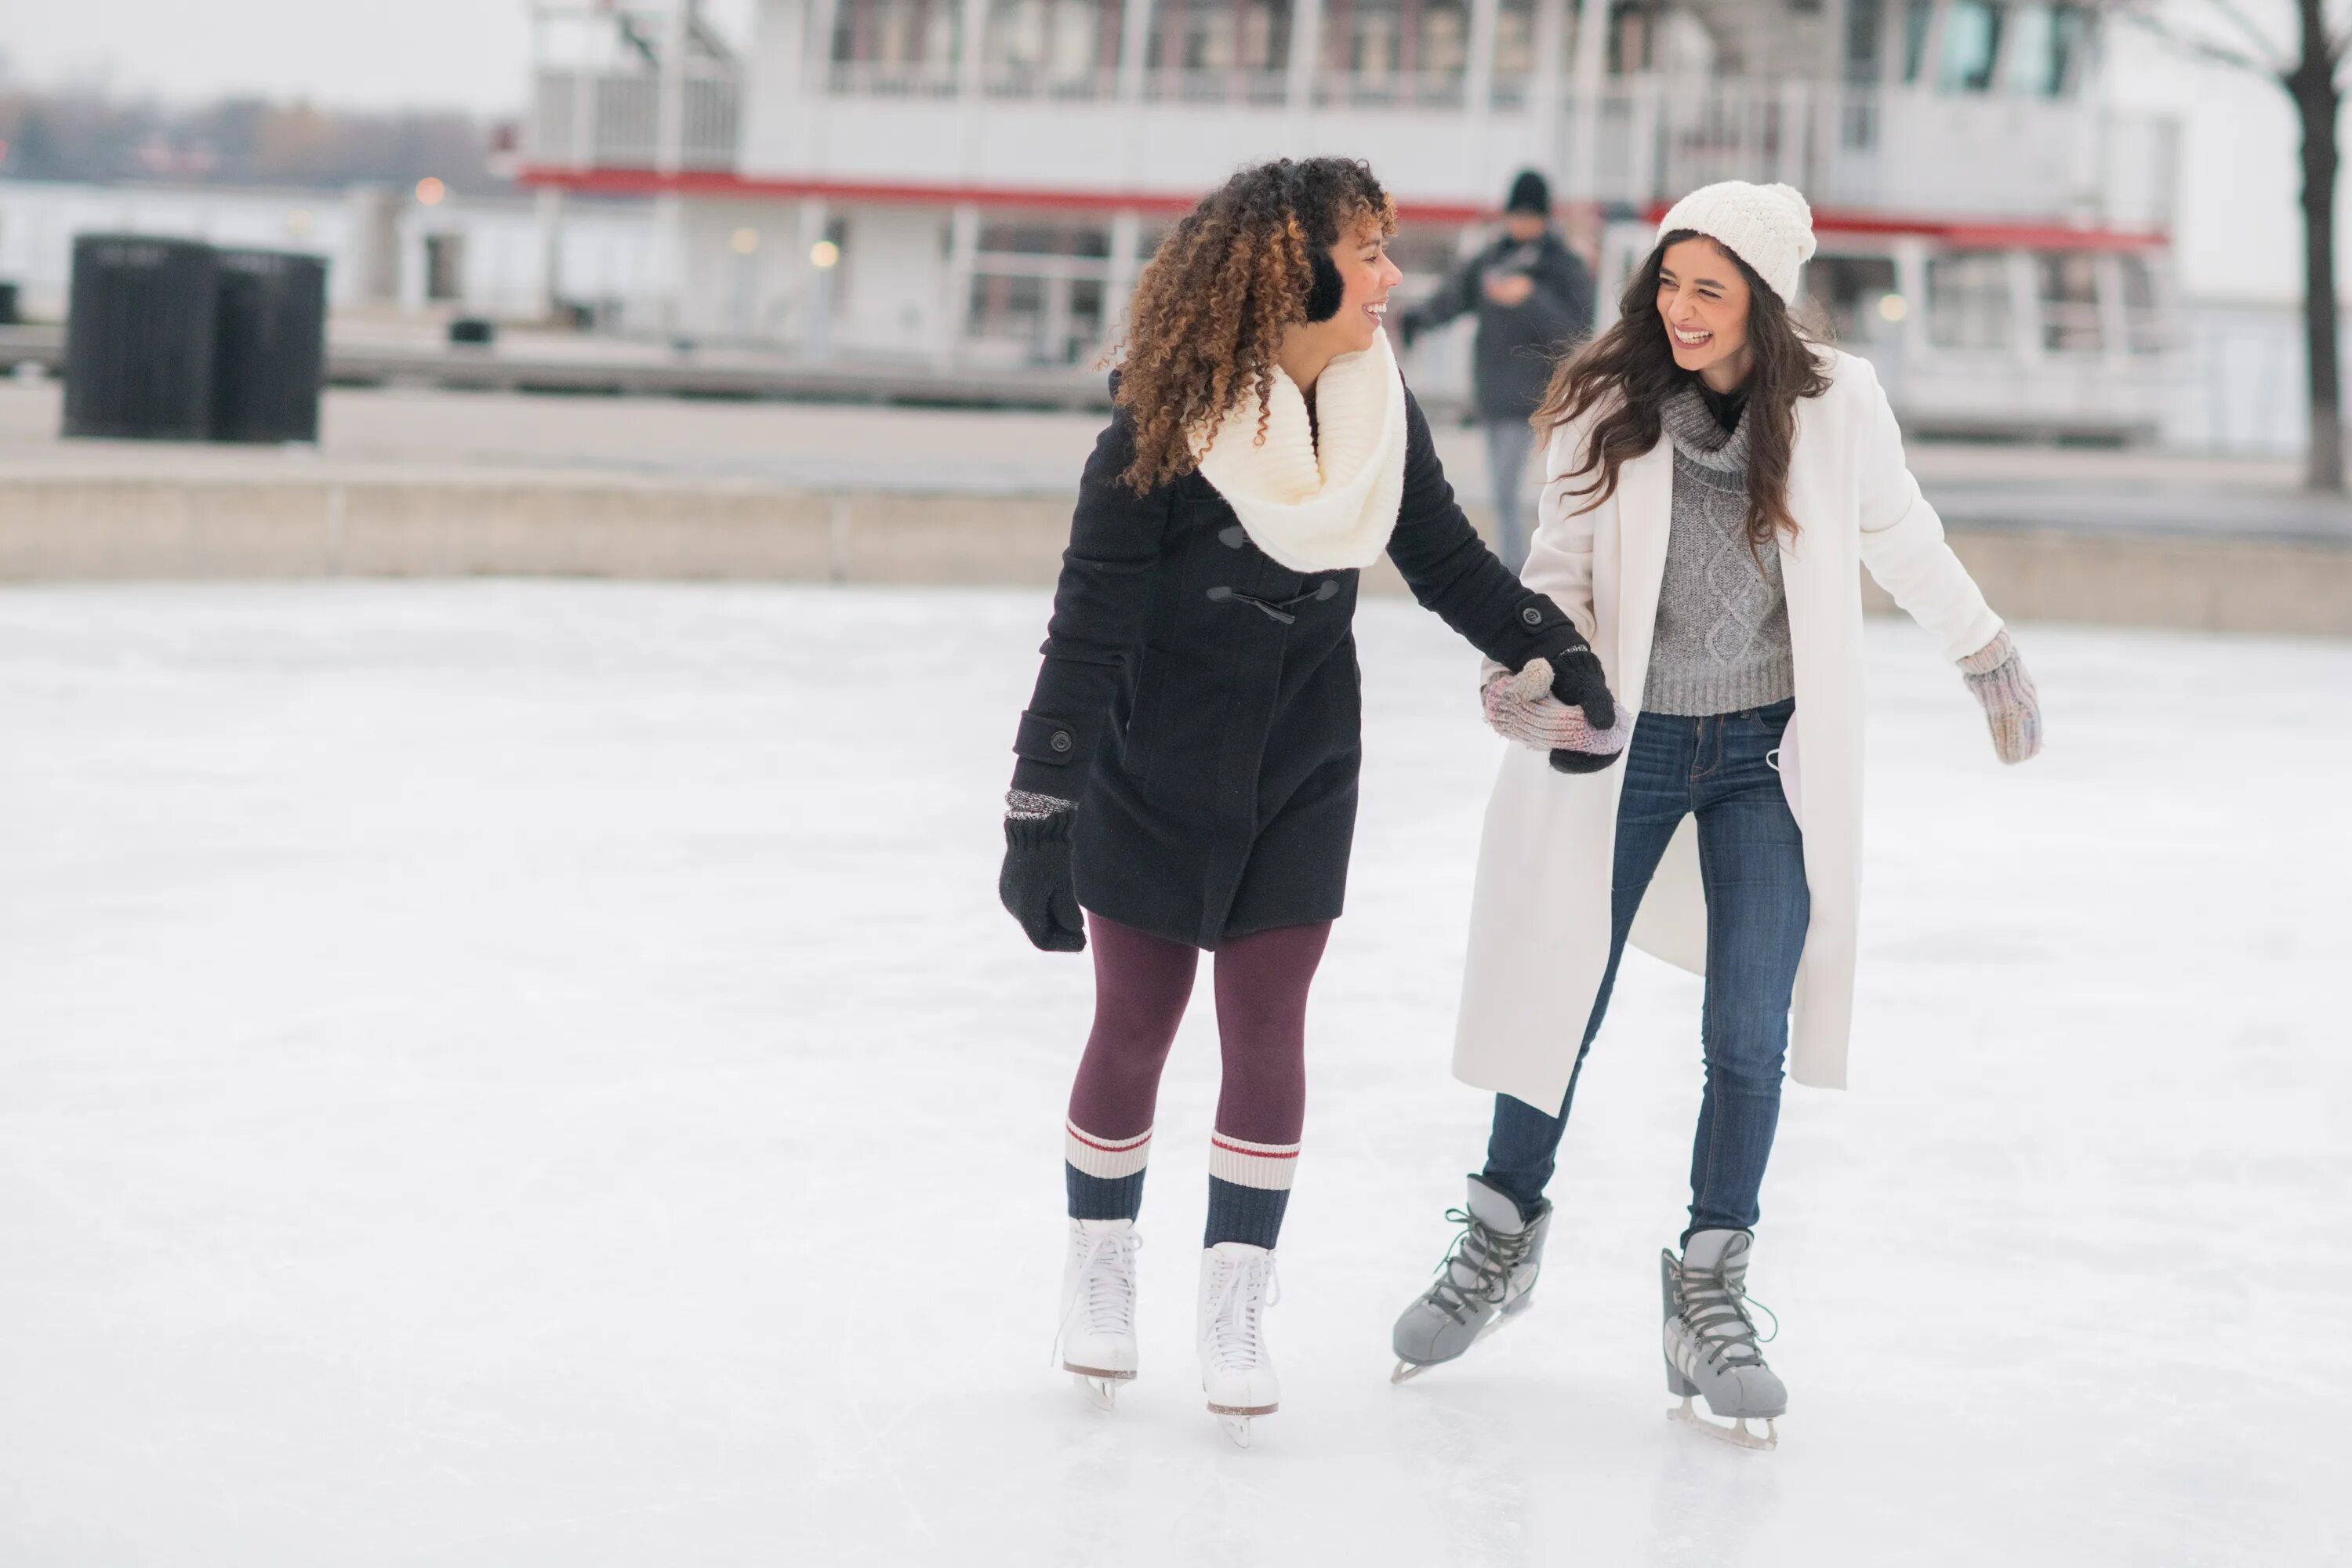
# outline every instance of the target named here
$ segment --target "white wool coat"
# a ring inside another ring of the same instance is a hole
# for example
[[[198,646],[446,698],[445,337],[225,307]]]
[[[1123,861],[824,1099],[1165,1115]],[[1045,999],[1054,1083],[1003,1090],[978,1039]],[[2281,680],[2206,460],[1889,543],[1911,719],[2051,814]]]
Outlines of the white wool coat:
[[[1896,420],[1868,362],[1832,350],[1830,390],[1798,405],[1786,500],[1801,531],[1780,545],[1794,663],[1795,713],[1779,761],[1802,834],[1811,914],[1793,997],[1790,1069],[1799,1083],[1844,1087],[1859,909],[1864,739],[1864,631],[1859,574],[1864,567],[1956,661],[1990,643],[2002,626],[1945,541],[1943,526],[1907,468]],[[1612,862],[1623,764],[1584,775],[1553,772],[1544,753],[1513,745],[1504,760],[1486,814],[1475,883],[1454,1069],[1464,1081],[1556,1112],[1563,1098],[1609,955]],[[1589,637],[1619,703],[1640,710],[1667,551],[1674,463],[1668,440],[1622,465],[1612,498],[1580,514],[1569,489],[1592,422],[1590,416],[1558,431],[1548,445],[1538,525],[1523,581],[1551,597]],[[1703,974],[1706,924],[1693,820],[1685,817],[1650,887],[1633,928],[1632,944]]]

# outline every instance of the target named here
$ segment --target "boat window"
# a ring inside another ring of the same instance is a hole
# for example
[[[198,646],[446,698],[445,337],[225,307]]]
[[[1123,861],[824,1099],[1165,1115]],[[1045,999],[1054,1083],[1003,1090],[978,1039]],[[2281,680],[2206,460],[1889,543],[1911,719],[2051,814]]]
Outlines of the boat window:
[[[2074,6],[2034,5],[2021,7],[2013,13],[2007,31],[2011,40],[2001,69],[2004,89],[2018,95],[2063,98],[2071,89],[2073,71],[2083,45],[2084,14]]]
[[[1155,7],[1148,58],[1152,95],[1159,99],[1210,102],[1276,103],[1284,100],[1293,15],[1290,0],[1165,0]]]
[[[1934,0],[1907,0],[1905,16],[1904,63],[1903,79],[1906,83],[1916,82],[1921,77],[1934,12]]]
[[[1890,258],[1818,255],[1805,266],[1804,292],[1825,317],[1833,342],[1860,345],[1889,341],[1895,335],[1895,326],[1906,312],[1906,302],[1895,291],[1895,265]]]
[[[1511,110],[1525,106],[1536,66],[1534,0],[1498,0],[1496,25],[1496,29],[1493,69],[1493,106]],[[1560,79],[1573,91],[1573,51],[1562,54]]]
[[[2078,251],[2043,255],[2037,258],[2042,348],[2059,353],[2098,352],[2105,346],[2098,296],[2096,256]]]
[[[1962,252],[1930,258],[1927,270],[1927,315],[1930,342],[1937,347],[1975,350],[2009,349],[2012,335],[2011,295],[2007,253],[1995,251]]]
[[[1338,0],[1325,9],[1320,37],[1320,100],[1365,106],[1460,107],[1468,58],[1469,9],[1465,0]]]
[[[983,38],[983,81],[988,90],[1004,96],[1101,97],[1115,94],[1119,57],[1123,6],[1118,0],[991,0]]]
[[[2118,260],[2127,349],[2134,353],[2160,353],[2170,345],[2170,331],[2158,297],[2153,266],[2146,257],[2124,254]]]
[[[951,87],[959,44],[960,7],[955,0],[841,0],[835,16],[831,58],[835,65],[868,68],[877,88],[911,87],[925,79]]]
[[[2051,97],[2061,97],[2072,92],[2090,44],[2090,16],[2082,6],[2062,4],[2053,8],[2051,68],[2046,90]]]
[[[1069,365],[1092,358],[1104,347],[1111,235],[1107,226],[1009,217],[985,223],[980,233],[970,292],[966,353],[974,362],[999,364]]]
[[[2006,8],[1991,0],[1953,0],[1945,16],[1937,87],[1949,92],[1982,92],[1990,86],[2001,40]]]
[[[1881,79],[1885,0],[1849,0],[1846,15],[1844,79],[1849,84],[1862,86],[1874,85]]]

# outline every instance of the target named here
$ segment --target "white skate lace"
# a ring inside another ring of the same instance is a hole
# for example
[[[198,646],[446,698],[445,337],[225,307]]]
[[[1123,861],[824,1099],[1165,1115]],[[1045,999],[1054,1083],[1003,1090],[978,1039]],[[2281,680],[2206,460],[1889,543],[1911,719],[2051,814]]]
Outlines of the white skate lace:
[[[1081,1287],[1087,1322],[1091,1332],[1127,1335],[1132,1332],[1136,1295],[1133,1254],[1142,1245],[1139,1235],[1130,1228],[1102,1231],[1096,1236],[1082,1264]]]
[[[1528,1225],[1514,1236],[1498,1233],[1465,1209],[1447,1210],[1444,1218],[1462,1226],[1438,1266],[1439,1280],[1426,1298],[1456,1323],[1464,1322],[1473,1305],[1493,1306],[1500,1303],[1510,1273],[1524,1260],[1531,1247],[1534,1227]],[[1456,1278],[1456,1268],[1469,1270],[1468,1280]]]
[[[1136,1288],[1133,1256],[1142,1244],[1141,1236],[1131,1227],[1105,1228],[1091,1234],[1081,1259],[1077,1297],[1056,1332],[1052,1355],[1057,1360],[1071,1320],[1082,1313],[1089,1334],[1133,1335]]]
[[[1209,1307],[1211,1345],[1220,1365],[1228,1368],[1251,1368],[1264,1360],[1262,1321],[1265,1309],[1279,1301],[1279,1285],[1271,1254],[1260,1261],[1239,1262],[1219,1258]]]
[[[1745,1264],[1743,1259],[1709,1273],[1679,1267],[1675,1272],[1678,1316],[1696,1342],[1705,1360],[1711,1364],[1730,1367],[1766,1365],[1758,1345],[1777,1339],[1778,1318],[1766,1304],[1748,1296],[1744,1286]],[[1752,1304],[1772,1321],[1772,1331],[1759,1341],[1748,1308]]]

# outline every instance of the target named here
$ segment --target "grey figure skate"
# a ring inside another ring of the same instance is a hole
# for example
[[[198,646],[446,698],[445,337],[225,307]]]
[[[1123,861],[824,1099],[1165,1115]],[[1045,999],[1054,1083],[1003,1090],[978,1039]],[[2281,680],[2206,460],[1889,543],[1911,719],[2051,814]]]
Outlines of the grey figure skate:
[[[1681,1405],[1668,1415],[1743,1448],[1769,1449],[1777,1446],[1776,1418],[1786,1412],[1786,1388],[1761,1356],[1745,1289],[1745,1276],[1753,1237],[1747,1231],[1710,1230],[1692,1234],[1679,1260],[1672,1251],[1662,1251],[1663,1342],[1669,1393],[1681,1397]],[[1717,1421],[1704,1420],[1694,1409],[1694,1397],[1703,1397]],[[1764,1432],[1752,1432],[1748,1422],[1761,1419]]]
[[[1401,1384],[1431,1366],[1456,1360],[1476,1342],[1515,1319],[1530,1306],[1552,1209],[1548,1200],[1532,1219],[1523,1220],[1513,1198],[1475,1176],[1468,1178],[1466,1208],[1447,1211],[1446,1218],[1464,1226],[1440,1264],[1435,1283],[1402,1313],[1392,1331],[1392,1348],[1398,1361],[1391,1381]]]

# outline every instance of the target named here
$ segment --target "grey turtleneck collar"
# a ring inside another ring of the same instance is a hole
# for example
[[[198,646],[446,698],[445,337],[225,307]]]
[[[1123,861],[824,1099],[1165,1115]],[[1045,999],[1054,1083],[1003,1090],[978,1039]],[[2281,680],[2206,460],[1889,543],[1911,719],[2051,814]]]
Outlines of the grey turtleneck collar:
[[[1726,431],[1696,384],[1679,388],[1661,406],[1662,427],[1679,455],[1694,465],[1719,476],[1744,476],[1748,462],[1748,426],[1743,404],[1735,427]]]

